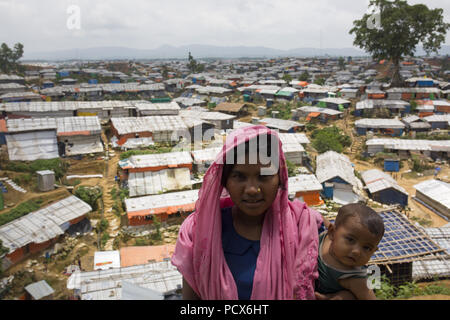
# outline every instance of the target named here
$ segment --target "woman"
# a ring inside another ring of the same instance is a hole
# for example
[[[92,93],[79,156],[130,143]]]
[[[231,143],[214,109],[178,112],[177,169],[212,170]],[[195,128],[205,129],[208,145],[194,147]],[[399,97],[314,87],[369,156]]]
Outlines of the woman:
[[[194,212],[183,222],[172,261],[183,276],[183,299],[211,299],[215,300],[246,299],[272,300],[281,299],[314,299],[314,282],[317,278],[318,229],[322,224],[322,216],[299,201],[291,202],[288,198],[288,177],[285,159],[277,133],[263,126],[253,126],[237,130],[229,135],[223,148],[205,175]],[[253,147],[256,140],[257,150]],[[255,150],[259,157],[255,158]]]

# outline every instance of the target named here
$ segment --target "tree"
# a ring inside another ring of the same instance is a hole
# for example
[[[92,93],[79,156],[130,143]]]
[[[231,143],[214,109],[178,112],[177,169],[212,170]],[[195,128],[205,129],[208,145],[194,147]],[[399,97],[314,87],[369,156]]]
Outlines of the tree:
[[[0,47],[0,71],[7,74],[14,72],[21,71],[22,69],[20,65],[18,64],[18,60],[22,57],[24,52],[22,43],[15,44],[14,49],[10,49],[6,43],[2,43]]]
[[[343,57],[340,57],[338,61],[338,63],[340,70],[344,70],[345,68],[345,61]]]
[[[314,81],[314,84],[321,85],[321,86],[325,84],[325,79],[324,79],[320,77],[318,79],[317,77]]]
[[[291,75],[287,73],[283,75],[282,79],[287,82],[288,86],[290,83],[293,79]]]
[[[312,136],[313,142],[312,140],[312,145],[319,153],[323,153],[327,151],[332,150],[342,154],[343,148],[351,145],[351,138],[348,136],[342,133],[340,129],[335,126],[331,127],[327,127],[322,129],[317,129],[313,131]]]
[[[425,4],[410,5],[404,0],[371,0],[369,6],[372,7],[372,12],[366,14],[359,20],[353,22],[354,27],[348,32],[355,35],[354,45],[363,49],[372,55],[375,60],[380,60],[384,59],[391,60],[394,66],[394,70],[392,76],[391,86],[403,86],[403,81],[400,75],[400,63],[403,57],[408,56],[414,56],[416,47],[420,42],[428,56],[432,51],[437,53],[445,39],[446,31],[450,28],[450,24],[443,22],[443,9],[429,9]]]
[[[191,52],[189,52],[188,61],[188,68],[192,73],[203,72],[205,67],[204,65],[200,64],[195,60],[191,54]]]
[[[302,73],[299,77],[299,81],[308,81],[309,77],[309,73],[306,71]]]

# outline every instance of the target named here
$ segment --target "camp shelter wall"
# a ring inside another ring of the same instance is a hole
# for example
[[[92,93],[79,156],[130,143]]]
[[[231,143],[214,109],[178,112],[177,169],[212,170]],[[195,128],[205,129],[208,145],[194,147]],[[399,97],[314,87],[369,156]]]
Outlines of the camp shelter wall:
[[[45,130],[41,131],[24,132],[14,133],[10,133],[5,135],[8,148],[9,160],[12,161],[33,161],[39,159],[53,159],[59,157],[57,143],[56,130]]]

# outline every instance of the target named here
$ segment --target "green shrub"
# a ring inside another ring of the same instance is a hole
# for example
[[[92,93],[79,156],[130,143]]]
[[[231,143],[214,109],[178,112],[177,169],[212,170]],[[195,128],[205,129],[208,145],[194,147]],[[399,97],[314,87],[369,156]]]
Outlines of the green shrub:
[[[351,145],[351,139],[348,135],[343,134],[341,130],[335,126],[334,126],[321,129],[317,129],[313,131],[311,136],[313,140],[312,145],[319,153],[323,153],[331,150],[342,154],[343,148]]]
[[[101,189],[97,188],[90,188],[82,186],[80,186],[80,187],[76,189],[75,194],[76,196],[87,203],[92,207],[93,211],[97,211],[98,209],[98,204],[97,200],[102,197],[102,193]]]
[[[42,204],[42,199],[37,199],[39,200],[31,200],[24,202],[20,204],[15,208],[5,213],[0,215],[0,225],[3,225],[21,217],[31,212],[35,211],[39,209],[41,204]]]

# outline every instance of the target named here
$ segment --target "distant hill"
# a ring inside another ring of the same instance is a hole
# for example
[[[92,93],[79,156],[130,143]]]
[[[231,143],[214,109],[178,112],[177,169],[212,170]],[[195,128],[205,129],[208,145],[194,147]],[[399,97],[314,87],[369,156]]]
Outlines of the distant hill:
[[[226,46],[217,46],[194,44],[194,45],[174,47],[176,46],[165,45],[155,49],[138,49],[123,47],[102,47],[64,50],[41,52],[29,52],[25,51],[24,60],[55,60],[88,59],[96,60],[105,59],[187,59],[189,50],[195,58],[254,58],[289,57],[340,56],[363,56],[367,55],[364,51],[354,48],[327,48],[323,49],[313,48],[299,48],[287,50],[274,49],[266,47]],[[450,54],[450,46],[443,46],[440,52],[443,55]],[[417,55],[424,55],[425,53],[422,49],[418,49]]]

